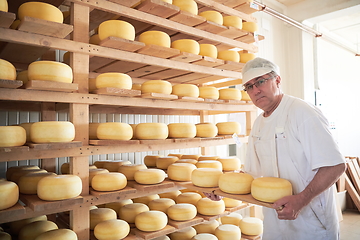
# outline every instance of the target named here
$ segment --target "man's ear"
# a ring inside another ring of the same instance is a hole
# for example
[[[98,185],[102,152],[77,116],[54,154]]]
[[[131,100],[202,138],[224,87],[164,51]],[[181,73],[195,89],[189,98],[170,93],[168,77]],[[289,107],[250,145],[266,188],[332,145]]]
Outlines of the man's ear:
[[[275,79],[277,87],[280,87],[281,82],[281,78],[278,74],[278,76],[276,76],[276,81]]]

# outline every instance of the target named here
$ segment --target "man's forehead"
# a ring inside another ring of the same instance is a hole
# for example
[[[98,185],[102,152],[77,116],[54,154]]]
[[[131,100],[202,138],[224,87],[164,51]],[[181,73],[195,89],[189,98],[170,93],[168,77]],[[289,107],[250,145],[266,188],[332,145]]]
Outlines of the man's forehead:
[[[266,74],[256,77],[250,80],[243,85],[247,86],[253,84],[253,83],[262,78],[266,78],[270,73],[266,73]]]

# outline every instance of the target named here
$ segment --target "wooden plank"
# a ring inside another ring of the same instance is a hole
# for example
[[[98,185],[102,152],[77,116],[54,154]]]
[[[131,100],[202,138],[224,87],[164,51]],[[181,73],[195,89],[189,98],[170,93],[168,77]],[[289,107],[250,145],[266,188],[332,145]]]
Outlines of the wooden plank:
[[[226,211],[231,212],[229,213],[234,212],[235,212],[248,207],[251,205],[248,203],[242,203],[238,206],[230,208],[226,208]]]
[[[223,213],[216,215],[203,215],[198,213],[197,216],[204,219],[204,220],[209,221],[215,220],[221,218],[221,217],[229,215],[229,212],[225,210]]]
[[[0,210],[0,224],[7,222],[10,216],[13,218],[17,216],[19,216],[19,217],[25,214],[26,210],[20,203],[16,203],[15,205],[11,207],[6,209]]]
[[[67,142],[49,143],[25,143],[32,149],[42,150],[63,149],[82,147],[82,142],[78,141],[75,141],[71,142]]]
[[[161,230],[153,232],[145,232],[140,230],[136,228],[131,231],[133,233],[137,236],[145,240],[151,239],[163,236],[171,233],[177,230],[172,226],[168,225],[166,227]]]
[[[166,70],[167,68],[160,66],[159,66],[147,65],[149,66],[145,66],[125,73],[127,74],[131,77],[133,78],[137,78],[148,75],[152,73],[158,72],[161,71]]]
[[[222,69],[224,70],[228,70],[232,71],[241,72],[243,67],[244,67],[245,64],[244,63],[229,61],[225,61],[223,65],[215,66],[214,68]]]
[[[171,16],[172,16],[180,11],[180,8],[174,5],[168,3],[161,0],[148,0],[143,2],[138,6],[135,8],[141,11],[149,13],[160,17],[167,18]]]
[[[28,82],[24,84],[21,88],[27,89],[42,90],[52,91],[69,92],[73,92],[78,90],[78,84],[74,83],[67,83],[50,81],[36,80],[29,80]]]
[[[189,63],[203,59],[202,58],[202,56],[200,55],[184,52],[179,53],[181,54],[168,58],[175,61],[185,62]]]
[[[120,68],[122,73],[128,73],[126,74],[133,73],[136,69],[140,69],[147,66],[146,64],[132,62],[120,61],[114,61],[112,58],[112,61],[108,64],[98,68],[96,71],[96,72],[100,73],[115,72],[119,72]],[[133,77],[135,77],[136,74],[135,73]],[[163,69],[162,66],[161,69]]]
[[[151,74],[142,76],[145,78],[151,80],[164,79],[171,79],[175,77],[183,76],[183,75],[191,73],[188,71],[186,71],[174,69],[167,69],[162,71],[161,71]]]
[[[110,87],[106,87],[98,89],[97,89],[91,92],[97,94],[112,95],[119,96],[132,97],[139,96],[141,95],[141,91],[139,90],[128,89],[124,89]]]
[[[239,38],[248,34],[249,33],[241,29],[239,29],[231,26],[230,25],[227,29],[217,34],[219,34],[219,35],[233,39],[235,39]]]
[[[206,21],[206,20],[204,17],[190,13],[189,12],[180,10],[179,13],[169,18],[170,20],[189,26],[195,26],[200,24]]]
[[[89,144],[91,145],[100,146],[109,146],[114,145],[118,146],[121,145],[140,144],[140,141],[138,140],[89,140]]]
[[[109,58],[98,57],[94,56],[90,56],[89,59],[89,71],[91,72],[96,71],[96,73],[98,69],[100,69],[105,66],[111,63],[116,62],[116,60]]]
[[[118,49],[121,50],[132,52],[134,52],[146,46],[145,45],[145,44],[141,42],[135,41],[130,40],[116,37],[111,36],[103,40],[99,43],[100,46]]]
[[[168,224],[178,229],[184,229],[184,228],[193,226],[198,224],[204,221],[204,219],[198,216],[195,216],[193,219],[185,221],[175,221],[170,219],[168,220]]]
[[[192,73],[184,75],[177,77],[175,77],[167,80],[170,81],[172,83],[186,83],[194,80],[203,78],[209,76],[210,76],[210,74],[200,73]]]
[[[215,23],[216,22],[206,21],[200,24],[195,26],[196,29],[198,29],[209,32],[214,34],[218,34],[227,30],[227,26],[226,28],[225,26]]]
[[[359,212],[360,210],[360,196],[359,194],[354,187],[351,181],[347,175],[345,175],[345,188],[349,194],[355,205],[358,210]]]
[[[132,8],[140,4],[141,2],[141,0],[108,0],[108,1],[122,5],[128,7]]]
[[[20,152],[27,152],[29,151],[29,147],[27,146],[17,146],[15,147],[0,147],[0,153],[6,153],[15,152],[13,153]]]
[[[32,46],[16,43],[5,43],[0,53],[0,58],[1,58],[13,63],[21,63],[28,64],[35,61],[50,49],[51,48],[47,47]]]
[[[203,56],[203,58],[201,60],[192,62],[192,64],[203,66],[210,67],[214,67],[219,66],[224,64],[224,60],[213,58],[207,56]]]
[[[111,196],[125,197],[128,194],[136,193],[137,191],[136,189],[128,186],[126,186],[126,187],[120,190],[115,191],[111,191],[105,192],[95,191],[94,189],[90,188],[90,194],[96,196],[102,197]]]
[[[348,168],[347,170],[349,174],[350,179],[351,179],[354,186],[358,193],[360,193],[360,178],[358,173],[354,165],[354,163],[353,159],[350,159],[347,163]],[[356,163],[357,165],[357,162]]]
[[[52,209],[61,209],[67,207],[71,208],[76,205],[83,203],[83,199],[81,196],[74,198],[64,200],[56,201],[46,201],[42,200],[36,195],[28,195],[20,194],[19,199],[27,206],[31,209],[36,212],[40,212]]]
[[[191,102],[204,102],[204,99],[203,98],[195,97],[179,96],[179,98],[173,101]]]
[[[0,11],[0,27],[7,28],[9,28],[16,18],[16,14],[11,12],[8,12]]]
[[[246,2],[238,6],[234,7],[234,9],[243,13],[248,14],[252,14],[261,10],[260,7],[260,6],[253,2],[249,3],[251,2]]]
[[[134,181],[128,181],[128,186],[132,188],[134,188],[140,191],[147,192],[155,192],[159,190],[164,190],[173,188],[175,186],[174,182],[168,180],[164,180],[163,182],[156,184],[150,184],[148,185],[144,184],[140,184]]]
[[[170,94],[154,93],[143,93],[142,95],[141,93],[141,98],[159,99],[166,100],[171,100],[178,99],[178,96],[176,95]]]
[[[238,6],[248,1],[249,0],[214,0],[214,1],[222,4],[231,8],[236,7],[234,6]]]
[[[172,48],[165,47],[156,45],[146,45],[146,46],[138,50],[137,53],[138,53],[155,57],[164,58],[169,58],[180,54],[180,50]]]

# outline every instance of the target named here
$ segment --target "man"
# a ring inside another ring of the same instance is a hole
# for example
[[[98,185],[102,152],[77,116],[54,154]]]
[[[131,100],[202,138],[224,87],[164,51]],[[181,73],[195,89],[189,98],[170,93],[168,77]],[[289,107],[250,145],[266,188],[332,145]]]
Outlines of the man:
[[[273,209],[264,207],[264,227],[263,240],[328,240],[339,239],[339,225],[336,210],[335,195],[333,185],[346,169],[345,161],[330,133],[327,120],[316,107],[300,99],[283,94],[280,87],[281,81],[279,67],[266,59],[256,58],[246,63],[243,69],[243,86],[256,106],[264,111],[255,121],[249,137],[248,149],[245,164],[245,171],[256,177],[279,177],[289,180],[293,187],[293,195],[282,198],[273,204]]]

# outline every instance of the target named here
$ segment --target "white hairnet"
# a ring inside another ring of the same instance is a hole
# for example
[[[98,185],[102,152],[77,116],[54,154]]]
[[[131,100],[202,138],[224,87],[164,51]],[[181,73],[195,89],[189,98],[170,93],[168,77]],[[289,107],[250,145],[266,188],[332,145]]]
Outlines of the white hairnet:
[[[280,75],[280,70],[278,66],[272,62],[268,60],[258,57],[252,60],[251,60],[246,63],[242,70],[242,84],[244,84],[249,81],[255,78],[266,74],[272,71],[273,71],[278,75]]]

